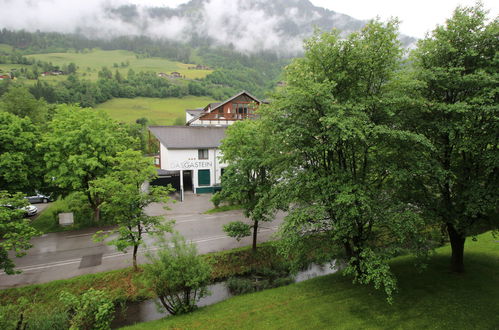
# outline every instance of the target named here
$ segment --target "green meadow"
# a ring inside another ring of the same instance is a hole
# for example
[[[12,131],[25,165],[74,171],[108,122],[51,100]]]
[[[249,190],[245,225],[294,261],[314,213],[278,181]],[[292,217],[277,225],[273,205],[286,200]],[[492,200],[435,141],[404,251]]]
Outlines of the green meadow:
[[[397,258],[392,262],[392,268],[398,279],[399,292],[395,296],[394,304],[388,304],[383,293],[370,287],[352,284],[351,279],[340,274],[334,274],[283,287],[235,297],[214,305],[205,307],[193,313],[135,325],[126,329],[306,329],[489,329],[499,329],[499,237],[494,237],[490,232],[479,236],[477,241],[467,240],[465,257],[466,271],[463,275],[449,272],[450,247],[446,246],[437,250],[436,254],[431,258],[425,271],[419,272],[414,267],[415,260],[409,256]]]
[[[152,98],[138,97],[133,99],[117,98],[110,100],[97,106],[96,109],[101,109],[108,113],[112,118],[121,122],[126,122],[130,123],[136,121],[136,119],[144,117],[148,119],[151,124],[162,125],[172,125],[177,118],[181,118],[185,121],[185,110],[204,107],[209,103],[216,101],[208,97],[190,96],[186,96],[181,98]]]
[[[11,52],[13,48],[12,46],[5,44],[0,43],[0,52]]]
[[[105,66],[113,71],[117,70],[125,76],[130,68],[137,72],[144,71],[151,71],[157,73],[162,72],[168,74],[172,72],[178,72],[187,79],[203,78],[213,70],[189,70],[188,68],[195,65],[172,61],[166,59],[154,57],[152,58],[140,58],[133,52],[122,50],[115,50],[107,51],[95,49],[89,52],[85,53],[66,52],[68,53],[53,53],[29,55],[26,57],[47,62],[51,62],[54,65],[61,66],[66,65],[72,62],[76,64],[78,68],[78,74],[91,80],[96,80],[98,76],[98,72]],[[121,63],[128,63],[129,65],[125,67],[120,67]],[[119,67],[114,67],[115,62]],[[58,78],[66,79],[63,76]]]

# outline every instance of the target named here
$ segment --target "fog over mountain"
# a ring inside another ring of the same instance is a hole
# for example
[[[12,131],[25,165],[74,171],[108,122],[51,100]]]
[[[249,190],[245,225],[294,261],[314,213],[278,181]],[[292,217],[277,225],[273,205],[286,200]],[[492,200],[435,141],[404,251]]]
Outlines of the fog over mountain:
[[[1,28],[68,33],[80,33],[90,37],[106,38],[123,35],[144,35],[155,38],[165,38],[177,41],[206,40],[213,44],[229,45],[240,52],[251,52],[269,50],[288,55],[300,53],[303,39],[311,35],[315,26],[325,30],[337,28],[345,34],[361,28],[366,22],[336,12],[315,6],[307,0],[193,0],[177,8],[161,7],[149,7],[130,4],[125,0],[88,0],[82,1],[52,0],[0,0],[0,7],[2,11]],[[414,38],[402,37],[403,42],[407,45],[414,42]]]

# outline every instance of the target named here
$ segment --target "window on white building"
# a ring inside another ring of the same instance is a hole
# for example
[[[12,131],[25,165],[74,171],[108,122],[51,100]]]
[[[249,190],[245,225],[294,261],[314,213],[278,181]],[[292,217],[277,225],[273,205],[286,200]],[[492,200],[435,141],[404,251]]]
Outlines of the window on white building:
[[[209,157],[208,153],[208,149],[198,149],[198,159],[208,159]]]

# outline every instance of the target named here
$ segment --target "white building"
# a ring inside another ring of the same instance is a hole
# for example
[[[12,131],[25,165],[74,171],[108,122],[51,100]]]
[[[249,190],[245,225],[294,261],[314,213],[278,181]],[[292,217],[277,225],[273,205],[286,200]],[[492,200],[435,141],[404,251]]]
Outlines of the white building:
[[[192,110],[186,110],[186,126],[152,126],[148,128],[159,142],[159,153],[156,164],[159,168],[158,173],[163,183],[171,183],[183,195],[185,191],[192,191],[196,193],[210,193],[220,189],[221,177],[225,164],[220,161],[221,155],[219,148],[227,127],[236,121],[254,117],[254,111],[262,102],[244,91],[221,103],[211,103],[204,108]]]

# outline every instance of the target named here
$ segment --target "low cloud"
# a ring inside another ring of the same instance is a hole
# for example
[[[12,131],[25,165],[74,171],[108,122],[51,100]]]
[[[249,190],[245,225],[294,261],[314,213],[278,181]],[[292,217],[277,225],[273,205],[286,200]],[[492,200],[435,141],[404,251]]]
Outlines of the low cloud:
[[[298,53],[302,48],[303,32],[290,33],[282,28],[292,22],[302,26],[312,17],[304,18],[299,9],[290,2],[285,11],[269,13],[265,10],[266,0],[205,0],[197,11],[187,13],[181,10],[171,10],[162,15],[152,14],[150,7],[135,5],[125,0],[88,0],[82,1],[52,0],[0,0],[1,15],[0,28],[48,31],[66,33],[80,32],[88,36],[105,38],[124,35],[144,35],[156,38],[164,38],[180,41],[188,41],[194,33],[200,36],[208,38],[218,44],[231,45],[240,52],[254,52],[264,50],[273,50],[283,54]],[[320,18],[319,14],[315,13],[316,18]],[[127,11],[115,10],[121,8]]]

